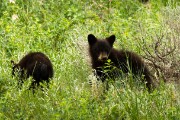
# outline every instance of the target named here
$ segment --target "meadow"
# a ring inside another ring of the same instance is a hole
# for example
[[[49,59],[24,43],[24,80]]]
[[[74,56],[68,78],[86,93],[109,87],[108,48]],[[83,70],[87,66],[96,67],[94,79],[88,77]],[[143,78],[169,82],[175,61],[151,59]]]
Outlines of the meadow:
[[[136,0],[66,0],[0,0],[0,92],[0,120],[22,120],[26,119],[37,120],[35,119],[44,120],[68,119],[83,120],[165,120],[180,120],[180,79],[171,78],[166,74],[159,75],[154,81],[158,86],[153,92],[149,93],[143,85],[136,81],[132,82],[132,76],[128,77],[118,78],[115,83],[110,84],[110,89],[104,93],[104,86],[101,82],[96,80],[91,68],[90,57],[88,54],[88,43],[87,38],[88,34],[93,34],[99,38],[105,38],[113,34],[117,37],[114,48],[121,49],[125,49],[133,51],[145,58],[147,54],[143,46],[152,45],[156,39],[163,34],[164,37],[162,43],[164,47],[158,51],[163,52],[172,47],[171,40],[174,40],[177,54],[172,54],[176,56],[167,56],[168,63],[177,63],[173,67],[179,77],[180,66],[179,64],[180,58],[179,54],[180,50],[180,1],[176,0],[151,0],[147,3],[143,3]],[[50,59],[53,65],[54,71],[54,76],[51,81],[48,89],[44,84],[44,90],[37,89],[35,95],[28,89],[32,78],[27,79],[21,89],[17,86],[18,77],[12,77],[12,67],[11,60],[18,62],[22,57],[30,51],[39,51],[45,53]],[[153,49],[149,49],[148,52],[153,53]],[[155,74],[152,67],[151,71]],[[168,73],[166,70],[164,73]]]

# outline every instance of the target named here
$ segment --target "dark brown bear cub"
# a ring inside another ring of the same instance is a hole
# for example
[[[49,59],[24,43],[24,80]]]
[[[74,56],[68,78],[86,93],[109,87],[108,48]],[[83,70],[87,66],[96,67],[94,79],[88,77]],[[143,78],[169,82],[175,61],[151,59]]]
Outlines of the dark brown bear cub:
[[[18,64],[15,64],[14,61],[11,61],[12,65],[13,63],[13,68],[12,73],[14,76],[16,72],[18,72],[20,79],[19,83],[23,83],[23,79],[25,79],[31,76],[33,77],[34,81],[32,83],[31,87],[34,88],[36,87],[34,86],[39,86],[40,82],[44,82],[48,83],[49,82],[49,78],[52,78],[53,76],[53,69],[52,64],[48,57],[44,54],[40,52],[30,52],[30,53],[23,57]]]
[[[122,71],[124,73],[131,73],[134,75],[142,76],[143,74],[148,90],[151,90],[151,88],[153,85],[152,79],[151,78],[150,73],[148,69],[145,65],[140,56],[132,52],[124,50],[117,50],[113,48],[113,45],[115,40],[115,36],[113,35],[105,39],[97,39],[94,35],[90,34],[91,35],[88,35],[89,48],[89,52],[91,57],[92,64],[92,68],[95,69],[96,73],[97,76],[104,82],[105,79],[109,76],[112,77],[114,77],[114,75],[117,75],[117,70],[112,70],[113,72],[114,73],[112,76],[112,72],[107,72],[106,68],[111,69],[111,68],[113,69],[114,67],[118,68],[118,72]],[[112,63],[112,67],[106,67],[107,62],[108,58]],[[106,71],[106,72],[104,72],[104,68]],[[106,75],[108,74],[108,76]]]

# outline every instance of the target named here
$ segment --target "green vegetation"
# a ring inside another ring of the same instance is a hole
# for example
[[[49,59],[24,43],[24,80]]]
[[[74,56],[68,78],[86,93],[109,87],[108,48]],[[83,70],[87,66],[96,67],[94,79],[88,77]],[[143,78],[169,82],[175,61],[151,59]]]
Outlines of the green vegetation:
[[[150,0],[148,4],[143,4],[136,0],[111,0],[107,1],[99,0],[17,0],[14,3],[13,0],[0,0],[0,86],[0,119],[5,120],[33,119],[46,120],[63,119],[98,120],[105,119],[109,120],[113,119],[142,120],[180,120],[180,93],[179,84],[174,84],[173,82],[165,83],[162,82],[156,90],[149,94],[142,85],[130,82],[131,78],[119,78],[110,88],[108,92],[103,93],[102,83],[93,84],[97,82],[92,74],[89,57],[87,53],[88,48],[87,35],[91,33],[100,38],[104,38],[115,33],[117,40],[114,46],[118,49],[128,49],[136,52],[142,55],[144,54],[139,44],[142,37],[146,38],[147,43],[152,43],[152,37],[159,33],[159,31],[169,31],[166,33],[177,32],[167,25],[165,19],[170,16],[174,20],[172,24],[177,24],[175,16],[180,16],[180,8],[178,0]],[[31,79],[30,77],[20,90],[17,86],[18,78],[12,77],[11,72],[12,70],[10,60],[19,61],[28,51],[40,51],[45,53],[51,60],[53,64],[55,74],[50,84],[50,88],[43,91],[39,90],[33,95],[31,91],[27,89]],[[178,39],[180,34],[174,34]],[[92,81],[92,88],[89,84],[89,81]]]

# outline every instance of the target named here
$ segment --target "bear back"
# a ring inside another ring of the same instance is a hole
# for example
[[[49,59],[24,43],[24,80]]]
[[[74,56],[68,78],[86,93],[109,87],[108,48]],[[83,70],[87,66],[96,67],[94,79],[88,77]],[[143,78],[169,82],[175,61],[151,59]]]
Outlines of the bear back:
[[[25,79],[31,76],[32,76],[35,81],[34,82],[39,85],[39,81],[40,82],[44,81],[49,82],[49,78],[52,78],[53,76],[53,67],[51,62],[48,57],[44,54],[40,52],[30,52],[21,59],[18,64],[15,64],[14,61],[10,61],[14,64],[13,68],[12,73],[14,76],[17,70],[20,74],[20,78]]]

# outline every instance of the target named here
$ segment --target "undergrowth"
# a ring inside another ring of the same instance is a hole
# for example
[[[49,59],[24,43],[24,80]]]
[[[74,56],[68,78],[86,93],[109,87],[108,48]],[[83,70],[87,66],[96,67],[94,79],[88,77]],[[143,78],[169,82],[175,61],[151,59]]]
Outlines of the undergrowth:
[[[146,42],[150,44],[152,39],[147,36],[165,30],[172,31],[174,29],[164,24],[165,15],[164,11],[171,11],[168,15],[180,13],[176,10],[179,6],[179,2],[174,0],[151,0],[147,3],[143,4],[137,0],[111,0],[107,1],[97,0],[92,0],[88,1],[84,0],[71,0],[67,1],[61,0],[33,0],[29,1],[23,0],[0,0],[0,53],[1,57],[0,62],[0,119],[40,119],[44,120],[57,119],[111,119],[130,119],[142,120],[146,119],[157,120],[170,120],[168,119],[176,120],[180,119],[180,93],[179,84],[171,82],[165,84],[162,78],[158,79],[158,86],[152,93],[148,93],[144,86],[140,85],[135,82],[128,82],[133,78],[129,77],[118,78],[114,83],[110,84],[109,90],[105,93],[103,84],[93,75],[88,54],[88,48],[87,35],[91,33],[103,38],[112,34],[116,35],[117,40],[114,47],[118,49],[127,49],[135,52],[141,55],[144,55],[142,50],[139,46],[140,41],[136,38],[141,38],[146,35]],[[26,54],[31,51],[40,51],[46,54],[52,62],[54,70],[54,76],[51,80],[49,89],[44,86],[44,90],[37,89],[34,95],[28,87],[32,78],[28,79],[20,89],[17,85],[18,78],[12,77],[11,73],[12,69],[11,60],[18,61]],[[144,32],[140,32],[138,25],[142,25]],[[175,34],[178,39],[180,34]],[[92,85],[89,85],[89,81],[92,81]]]

